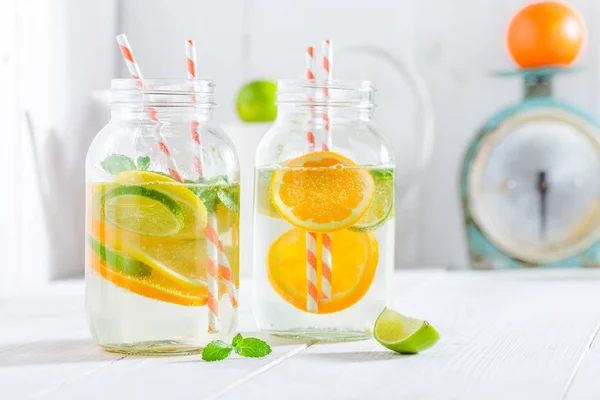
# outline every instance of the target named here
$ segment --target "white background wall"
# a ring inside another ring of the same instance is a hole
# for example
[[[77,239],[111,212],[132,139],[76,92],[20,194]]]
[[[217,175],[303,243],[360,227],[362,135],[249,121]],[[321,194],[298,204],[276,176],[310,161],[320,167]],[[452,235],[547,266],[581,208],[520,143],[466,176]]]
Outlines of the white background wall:
[[[146,74],[153,76],[183,76],[182,42],[190,36],[199,42],[200,73],[217,81],[218,116],[225,122],[234,119],[233,99],[236,91],[245,80],[263,77],[273,78],[298,76],[303,66],[302,51],[305,46],[326,37],[334,38],[337,50],[357,44],[377,45],[397,56],[415,63],[427,82],[435,103],[437,140],[430,168],[423,179],[419,200],[413,195],[404,206],[398,222],[398,257],[404,266],[450,265],[460,268],[466,265],[466,249],[457,190],[458,171],[464,149],[484,119],[500,108],[521,98],[521,82],[515,78],[495,78],[493,72],[515,68],[504,50],[504,30],[512,14],[529,0],[308,0],[300,2],[264,0],[242,0],[215,2],[188,0],[168,3],[161,0],[132,0],[124,2],[122,28],[128,34]],[[407,142],[415,134],[414,111],[408,91],[390,71],[382,71],[380,66],[364,64],[358,76],[373,80],[380,89],[378,100],[380,107],[377,117],[392,140],[398,154],[405,155]],[[579,64],[584,70],[576,75],[560,77],[556,85],[556,95],[569,100],[594,113],[600,110],[598,102],[598,63],[600,3],[596,0],[572,0],[587,21],[591,42]],[[353,58],[337,56],[336,61],[336,77],[341,78]],[[178,19],[176,26],[164,22]],[[349,77],[355,78],[358,71],[352,70]]]
[[[109,78],[127,76],[113,37],[122,31],[127,33],[145,77],[184,77],[183,42],[191,37],[197,40],[200,75],[217,81],[218,118],[226,124],[236,121],[233,99],[238,88],[249,79],[299,76],[302,72],[304,47],[329,36],[336,44],[336,78],[371,78],[379,88],[377,117],[392,140],[400,166],[399,175],[409,166],[416,141],[415,107],[407,86],[387,66],[343,53],[344,48],[359,44],[375,45],[394,55],[415,63],[430,88],[435,105],[437,140],[430,168],[422,178],[420,195],[413,193],[400,205],[397,254],[402,266],[465,266],[466,252],[457,192],[458,167],[465,147],[486,116],[520,97],[520,82],[516,79],[492,77],[492,72],[514,68],[503,48],[504,29],[512,13],[528,0],[227,0],[102,0],[5,0],[0,18],[0,107],[4,123],[3,142],[8,149],[0,159],[1,170],[8,171],[8,185],[0,190],[0,253],[8,255],[0,268],[0,289],[11,287],[18,270],[23,282],[81,274],[83,237],[83,161],[86,146],[107,118],[105,111],[91,102],[91,91],[109,88]],[[596,0],[573,0],[587,21],[591,41],[579,65],[585,69],[577,74],[558,78],[555,93],[598,115],[600,111],[598,63],[600,3]],[[32,147],[23,112],[29,109],[41,155],[42,175],[35,176]],[[43,184],[51,183],[52,210],[49,221],[40,185],[34,183],[38,176]],[[20,98],[15,109],[14,96]]]

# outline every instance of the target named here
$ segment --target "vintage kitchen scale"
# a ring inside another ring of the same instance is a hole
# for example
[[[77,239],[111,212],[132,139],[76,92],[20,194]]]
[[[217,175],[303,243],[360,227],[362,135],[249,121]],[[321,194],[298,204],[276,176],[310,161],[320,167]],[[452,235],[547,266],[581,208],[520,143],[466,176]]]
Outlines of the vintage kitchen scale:
[[[585,27],[578,13],[564,3],[549,1],[533,4],[522,9],[514,16],[507,32],[507,44],[513,58],[522,67],[518,71],[501,75],[521,77],[524,83],[524,100],[500,111],[486,122],[468,148],[461,173],[461,193],[471,267],[483,269],[526,267],[600,267],[600,126],[597,120],[574,106],[555,99],[552,95],[552,80],[555,75],[571,72],[570,66],[580,52],[584,39]]]

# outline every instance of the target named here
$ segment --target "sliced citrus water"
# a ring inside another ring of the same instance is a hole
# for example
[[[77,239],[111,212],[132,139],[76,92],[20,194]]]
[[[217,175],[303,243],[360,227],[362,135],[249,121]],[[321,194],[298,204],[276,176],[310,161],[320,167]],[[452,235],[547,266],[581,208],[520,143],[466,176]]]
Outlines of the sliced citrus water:
[[[391,309],[385,308],[376,321],[374,329],[374,336],[377,341],[388,349],[405,354],[415,354],[425,350],[433,346],[438,341],[440,336],[436,329],[426,321],[407,317]]]
[[[256,178],[255,206],[257,212],[268,217],[280,219],[281,216],[273,204],[270,193],[270,186],[274,170],[263,169],[258,171]]]
[[[182,207],[171,197],[159,191],[139,186],[121,186],[105,192],[103,200],[103,209],[105,218],[115,226],[138,234],[154,236],[172,236],[179,232],[184,226],[184,215]]]
[[[172,281],[192,289],[206,286],[205,275],[199,269],[200,260],[205,261],[199,257],[206,254],[206,245],[205,240],[195,240],[160,238],[140,235],[115,227],[108,223],[93,219],[90,223],[90,236],[107,248],[116,253],[124,254],[145,264],[152,268],[154,275],[159,274]]]
[[[170,237],[177,238],[188,238],[192,239],[204,236],[203,232],[207,221],[207,212],[206,208],[200,199],[190,190],[184,185],[167,176],[147,171],[128,171],[117,174],[115,178],[115,183],[123,185],[138,185],[144,188],[162,193],[175,201],[181,207],[183,214],[183,225],[182,229]]]
[[[133,277],[109,266],[98,254],[91,252],[90,257],[90,264],[93,269],[105,279],[133,293],[146,297],[185,306],[201,306],[207,303],[207,299],[206,290],[189,291],[189,288],[179,287],[171,281],[166,280],[161,276],[150,276],[142,278],[137,277]]]
[[[324,152],[320,151],[307,154],[287,162],[285,168],[276,171],[271,179],[270,190],[272,202],[283,218],[293,225],[314,232],[330,232],[344,229],[358,222],[370,207],[374,192],[374,181],[367,169],[358,167],[353,161],[335,152]]]
[[[389,169],[387,170],[375,170],[370,172],[374,179],[375,186],[373,199],[370,206],[367,211],[357,223],[348,229],[361,232],[375,230],[385,223],[392,214],[395,199],[393,170]]]
[[[171,297],[180,295],[196,297],[206,296],[207,288],[205,279],[207,271],[207,244],[204,238],[196,240],[148,237],[134,234],[93,219],[90,223],[90,247],[103,263],[94,267],[102,276],[116,284],[135,293],[169,302],[160,293],[167,292]],[[239,252],[230,246],[225,246],[224,251],[228,258],[235,277],[239,277]],[[219,294],[226,294],[225,282],[221,281]],[[195,299],[191,305],[202,305],[206,301]],[[179,299],[187,303],[190,299]],[[236,280],[236,286],[240,284]]]
[[[345,230],[333,232],[332,237],[332,256],[333,262],[332,271],[332,295],[330,300],[319,303],[318,314],[334,313],[346,309],[360,300],[367,292],[373,280],[376,271],[379,255],[378,245],[375,236],[368,232],[363,233]],[[269,249],[267,271],[269,281],[274,290],[286,301],[301,310],[306,311],[307,295],[306,254],[306,235],[304,230],[295,228],[283,234],[275,241]],[[322,248],[322,235],[317,235],[317,260],[321,260]],[[317,264],[317,288],[321,287],[321,262]]]

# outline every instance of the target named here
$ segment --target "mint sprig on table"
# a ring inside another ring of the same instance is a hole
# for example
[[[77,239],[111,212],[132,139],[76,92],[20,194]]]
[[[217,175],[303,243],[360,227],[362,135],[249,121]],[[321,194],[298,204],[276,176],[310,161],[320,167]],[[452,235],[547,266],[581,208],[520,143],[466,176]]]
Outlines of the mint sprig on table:
[[[238,333],[233,339],[231,345],[221,340],[215,340],[210,342],[204,349],[202,353],[202,359],[209,362],[220,361],[228,358],[232,351],[241,356],[251,358],[257,358],[264,357],[270,354],[272,351],[269,345],[265,342],[257,338],[250,337],[244,338]]]
[[[234,186],[229,184],[227,176],[223,175],[206,178],[201,177],[196,180],[185,179],[185,184],[200,184],[204,186],[189,186],[188,189],[192,191],[203,203],[209,213],[215,212],[217,205],[221,203],[230,210],[235,212],[239,212],[239,190]],[[130,171],[148,171],[151,163],[150,157],[138,157],[136,161],[127,156],[119,154],[112,154],[102,161],[101,165],[104,170],[113,175]],[[158,171],[149,171],[164,176],[171,178],[169,175]]]

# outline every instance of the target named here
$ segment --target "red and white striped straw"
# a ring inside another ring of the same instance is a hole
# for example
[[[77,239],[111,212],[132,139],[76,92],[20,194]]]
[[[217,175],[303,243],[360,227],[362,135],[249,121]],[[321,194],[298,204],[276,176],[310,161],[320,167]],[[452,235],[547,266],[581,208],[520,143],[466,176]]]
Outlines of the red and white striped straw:
[[[197,120],[193,119],[190,124],[190,128],[193,141],[195,147],[193,163],[195,169],[199,176],[204,176],[204,167],[201,137],[199,130],[199,123]],[[197,68],[195,42],[194,40],[186,40],[186,59],[187,77],[189,80],[193,80],[197,78],[196,71]]]
[[[322,256],[321,261],[322,265],[321,270],[321,291],[323,300],[330,300],[332,295],[332,243],[330,234],[324,233],[322,236]],[[330,96],[329,87],[333,79],[332,72],[332,41],[328,39],[323,41],[322,51],[323,59],[323,66],[326,76],[326,83],[324,87],[325,102],[330,102]],[[331,127],[329,111],[329,107],[326,105],[323,112],[324,128],[324,134],[322,144],[322,151],[330,151],[332,146]]]
[[[208,333],[219,333],[219,250],[214,240],[217,235],[214,228],[216,226],[217,220],[215,213],[209,213],[208,216],[207,226],[205,228],[205,234],[207,237],[207,247],[208,252],[207,263],[207,287]],[[209,239],[209,236],[214,239],[213,240]]]
[[[323,66],[326,76],[326,84],[323,91],[327,103],[330,99],[329,86],[333,78],[332,71],[332,41],[328,39],[323,41],[322,49],[323,61]],[[322,151],[329,151],[331,148],[331,127],[328,107],[324,107],[323,117],[325,125],[325,133],[322,145]]]
[[[187,77],[188,79],[192,80],[197,78],[196,71],[196,55],[195,40],[186,40],[186,55]]]
[[[136,61],[131,47],[125,34],[119,34],[116,38],[130,74],[133,79],[143,80],[143,77],[140,68]],[[160,123],[154,131],[155,140],[159,149],[166,157],[169,175],[174,179],[180,182],[184,181],[178,169],[174,158],[169,147],[168,146],[160,131],[161,128]],[[160,122],[157,110],[150,106],[147,110],[148,116],[151,121]]]
[[[208,217],[207,225],[204,232],[207,239],[208,253],[207,265],[208,309],[208,329],[209,333],[217,333],[219,330],[219,277],[224,279],[230,298],[231,303],[234,308],[238,306],[237,293],[233,273],[222,244],[218,236],[218,223],[215,213],[210,213]],[[199,124],[198,120],[192,120],[190,127],[194,151],[194,165],[196,170],[200,177],[204,177],[203,152]],[[186,57],[187,75],[188,79],[193,80],[197,77],[196,71],[197,69],[195,43],[193,40],[186,40]]]
[[[317,272],[316,243],[316,234],[312,232],[306,232],[306,257],[307,279],[307,311],[315,314],[318,310]],[[315,113],[314,106],[310,105],[310,118],[306,135],[307,143],[307,151],[311,152],[315,151],[315,139],[313,130],[314,128]],[[315,79],[314,68],[315,62],[314,51],[314,47],[308,47],[306,55],[306,77],[309,83],[313,83]],[[309,103],[315,102],[310,94],[307,99]]]

